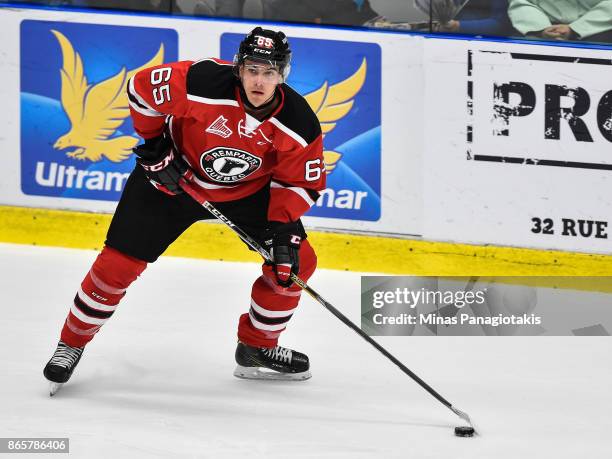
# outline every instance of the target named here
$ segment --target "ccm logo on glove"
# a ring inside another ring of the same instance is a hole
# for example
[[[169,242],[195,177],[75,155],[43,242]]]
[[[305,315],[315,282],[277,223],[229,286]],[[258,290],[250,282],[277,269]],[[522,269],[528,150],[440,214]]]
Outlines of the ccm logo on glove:
[[[150,165],[144,164],[140,164],[144,169],[151,172],[158,172],[166,168],[174,159],[174,154],[171,148],[168,155],[162,159],[159,163]]]
[[[179,154],[175,154],[172,142],[168,135],[163,135],[157,138],[145,140],[145,144],[137,146],[133,151],[137,156],[137,162],[143,169],[149,181],[158,189],[169,195],[175,195],[184,192],[180,186],[180,179],[191,171],[188,165]]]

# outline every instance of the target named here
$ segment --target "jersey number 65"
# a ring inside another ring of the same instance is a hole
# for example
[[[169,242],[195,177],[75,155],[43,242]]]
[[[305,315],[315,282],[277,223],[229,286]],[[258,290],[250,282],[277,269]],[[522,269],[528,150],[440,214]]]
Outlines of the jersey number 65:
[[[151,72],[151,83],[154,87],[152,92],[154,101],[156,105],[160,105],[166,102],[171,100],[170,91],[170,84],[160,84],[169,81],[171,76],[172,68],[167,67],[163,68],[156,69]]]

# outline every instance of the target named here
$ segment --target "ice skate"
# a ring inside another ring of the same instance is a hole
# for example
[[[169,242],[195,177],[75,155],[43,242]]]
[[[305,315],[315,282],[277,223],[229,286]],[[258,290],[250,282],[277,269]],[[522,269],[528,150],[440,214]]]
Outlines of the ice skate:
[[[83,353],[84,347],[72,347],[60,341],[52,357],[46,365],[43,372],[46,379],[50,381],[50,396],[54,396],[57,392],[70,378]]]
[[[310,378],[311,374],[309,370],[309,359],[305,354],[279,346],[272,348],[264,348],[249,346],[239,341],[235,355],[237,366],[234,372],[234,376],[245,379],[276,380],[305,380]]]

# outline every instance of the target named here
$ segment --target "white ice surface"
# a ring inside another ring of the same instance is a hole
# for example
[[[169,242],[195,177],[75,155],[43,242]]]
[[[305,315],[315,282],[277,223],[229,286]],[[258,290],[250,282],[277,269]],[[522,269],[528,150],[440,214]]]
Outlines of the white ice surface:
[[[453,437],[452,427],[460,423],[454,415],[321,306],[305,295],[280,343],[306,352],[311,358],[313,378],[305,382],[282,383],[238,380],[232,376],[237,317],[248,308],[251,282],[259,274],[259,265],[163,258],[149,268],[131,288],[115,314],[87,348],[75,374],[56,397],[50,399],[41,370],[54,349],[61,326],[78,285],[96,256],[95,252],[0,244],[0,365],[0,437],[69,437],[72,458],[196,457],[227,458],[240,457],[296,458],[307,457],[356,458],[612,458],[612,337],[383,337],[378,340],[451,402],[471,415],[482,435],[471,439]],[[319,270],[309,284],[359,325],[360,274]]]

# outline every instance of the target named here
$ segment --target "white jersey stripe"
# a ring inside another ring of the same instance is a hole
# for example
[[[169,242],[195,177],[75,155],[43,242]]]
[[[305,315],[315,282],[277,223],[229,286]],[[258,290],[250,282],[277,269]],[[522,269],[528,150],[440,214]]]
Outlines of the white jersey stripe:
[[[210,58],[205,58],[203,59],[202,59],[193,63],[192,65],[198,64],[202,62],[209,61],[210,61],[218,65],[228,66],[232,66],[235,64],[231,63],[227,63],[219,62],[214,59]]]
[[[254,318],[253,314],[249,312],[249,317],[251,322],[254,327],[260,329],[260,330],[271,331],[280,331],[286,328],[286,324],[270,325],[261,323]]]
[[[157,111],[150,106],[136,91],[134,87],[134,77],[131,77],[128,83],[128,90],[129,94],[133,96],[138,102],[148,110],[152,112],[151,116],[165,116],[164,114]]]
[[[168,129],[174,148],[176,152],[179,152],[179,149],[175,140],[174,134],[173,127],[174,116],[171,115],[166,118],[166,124],[168,125]],[[192,169],[194,169],[193,168],[189,162],[187,162]],[[181,154],[182,158],[186,158],[183,154],[182,156]]]
[[[213,99],[196,96],[191,94],[187,94],[187,99],[194,102],[211,105],[222,105],[239,107],[239,103],[235,100],[227,99]]]
[[[305,148],[308,144],[300,135],[293,131],[283,124],[277,119],[274,117],[270,117],[269,121],[281,130],[298,142],[301,146]]]
[[[304,188],[298,187],[292,187],[294,186],[287,187],[275,181],[271,181],[271,188],[279,188],[286,189],[292,191],[297,194],[311,207],[315,204],[315,203]]]
[[[275,311],[266,309],[260,306],[251,298],[251,307],[259,314],[265,317],[272,318],[289,318],[294,312],[297,308],[292,309],[284,311]]]
[[[168,127],[168,129],[174,148],[178,151],[174,137],[173,132],[173,124],[174,116],[170,115],[166,117],[166,124]]]
[[[78,288],[77,294],[80,300],[88,306],[93,309],[101,311],[111,312],[115,311],[117,305],[107,305],[99,303],[90,297],[83,291],[81,287]]]
[[[90,324],[97,325],[101,325],[105,323],[108,319],[94,318],[87,315],[80,311],[77,306],[73,302],[70,309],[74,316],[83,322]]]
[[[128,97],[128,100],[129,106],[137,112],[145,116],[154,117],[159,117],[164,116],[163,114],[147,109],[145,109],[141,107],[133,102]]]

